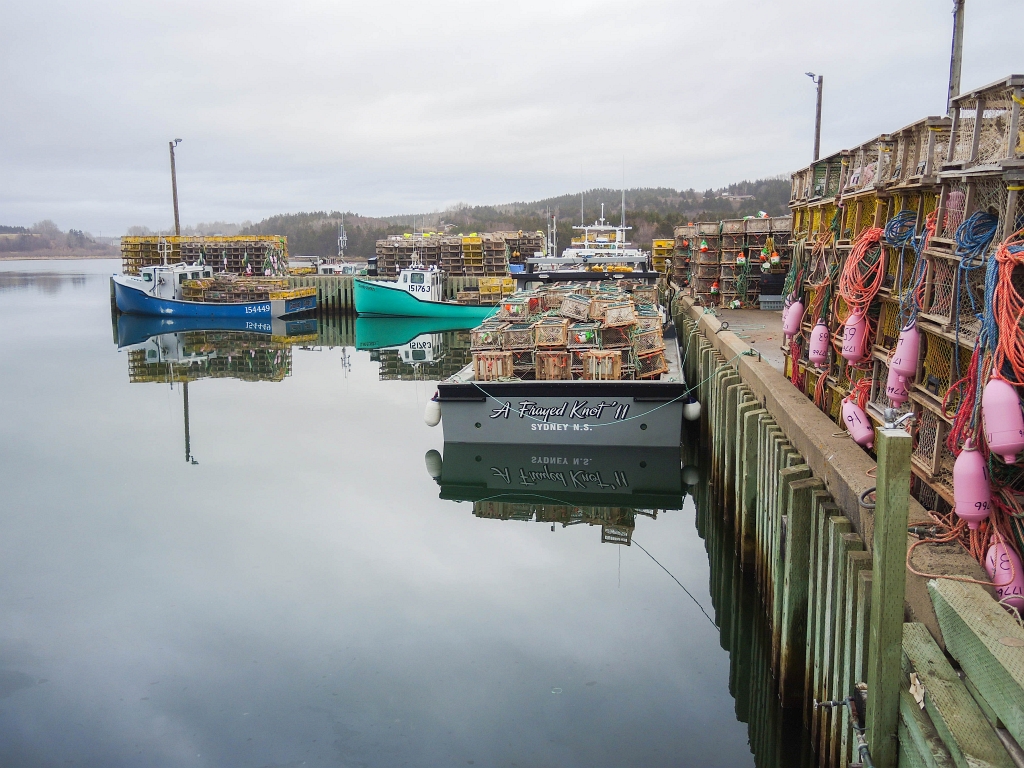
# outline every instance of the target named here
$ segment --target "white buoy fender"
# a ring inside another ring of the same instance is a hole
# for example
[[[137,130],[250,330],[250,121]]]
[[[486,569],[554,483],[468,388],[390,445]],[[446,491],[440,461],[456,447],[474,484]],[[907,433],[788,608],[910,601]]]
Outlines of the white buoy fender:
[[[425,453],[424,460],[428,474],[435,480],[441,476],[442,472],[442,456],[437,450],[431,449]]]
[[[699,420],[701,413],[701,404],[695,399],[691,398],[683,404],[683,415],[686,420],[691,421],[695,421]]]
[[[433,398],[427,402],[424,413],[424,420],[427,425],[431,427],[437,426],[441,419],[441,407],[436,393]]]
[[[700,481],[700,473],[698,468],[692,465],[685,465],[682,470],[682,481],[688,486],[694,486]]]

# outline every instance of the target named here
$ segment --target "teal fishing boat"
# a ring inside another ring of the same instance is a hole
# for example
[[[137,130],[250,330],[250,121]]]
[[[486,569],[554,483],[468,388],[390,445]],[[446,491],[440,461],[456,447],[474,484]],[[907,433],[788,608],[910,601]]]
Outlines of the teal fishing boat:
[[[443,274],[434,268],[414,267],[402,270],[397,281],[369,281],[356,278],[354,282],[354,300],[357,314],[365,316],[439,318],[449,318],[479,322],[497,312],[497,307],[464,305],[442,300]]]

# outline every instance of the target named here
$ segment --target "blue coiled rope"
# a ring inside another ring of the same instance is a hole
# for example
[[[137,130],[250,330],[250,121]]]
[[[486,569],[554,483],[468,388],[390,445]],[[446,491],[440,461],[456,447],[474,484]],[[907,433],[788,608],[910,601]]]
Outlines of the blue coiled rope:
[[[884,239],[891,245],[899,248],[899,264],[894,285],[895,294],[899,297],[900,330],[904,330],[915,324],[919,308],[916,298],[917,290],[924,278],[927,266],[921,257],[925,238],[923,234],[918,238],[915,227],[917,216],[916,210],[901,210],[884,226]],[[903,290],[906,249],[909,245],[917,257],[906,288]]]
[[[977,211],[958,227],[955,234],[956,249],[955,253],[959,258],[951,310],[955,313],[954,330],[956,342],[953,355],[954,375],[959,377],[959,349],[961,292],[966,292],[971,305],[971,313],[980,320],[986,335],[993,334],[988,341],[994,350],[998,332],[995,323],[990,291],[994,292],[997,269],[994,253],[987,262],[985,256],[994,238],[998,227],[999,217],[986,211]],[[985,282],[985,300],[983,308],[978,307],[969,284],[969,274],[982,267],[986,267]]]

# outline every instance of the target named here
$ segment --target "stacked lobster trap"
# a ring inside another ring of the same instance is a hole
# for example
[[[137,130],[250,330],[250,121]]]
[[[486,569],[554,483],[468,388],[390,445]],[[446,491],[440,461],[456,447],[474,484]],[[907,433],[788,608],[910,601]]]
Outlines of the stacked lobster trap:
[[[785,284],[786,375],[838,423],[850,427],[852,414],[863,413],[874,427],[912,413],[905,423],[913,435],[914,495],[982,560],[990,537],[1002,534],[1020,549],[1024,541],[1024,472],[997,456],[998,433],[984,428],[991,381],[1005,379],[1013,387],[993,387],[1001,394],[1017,389],[1001,419],[1021,420],[1020,397],[1024,375],[1024,327],[1021,323],[1024,297],[1024,132],[1020,121],[1024,76],[1015,75],[954,99],[952,117],[929,117],[821,160],[793,174],[790,205],[793,215],[794,260]],[[963,487],[954,489],[954,466],[980,456],[991,474],[992,518],[986,501],[984,520],[967,529]],[[850,431],[855,440],[866,446],[874,430]]]
[[[384,277],[396,277],[401,270],[415,265],[436,266],[452,276],[501,277],[509,274],[509,263],[522,264],[526,258],[545,248],[543,233],[504,232],[463,235],[451,235],[430,232],[421,234],[416,233],[392,236],[377,241],[375,248],[379,274]]]
[[[288,274],[287,237],[274,235],[244,235],[240,236],[131,236],[121,237],[122,273],[137,275],[142,267],[181,263],[211,265],[215,271],[227,274],[277,276]]]
[[[690,287],[690,295],[704,305],[739,307],[757,305],[763,274],[785,274],[791,259],[792,216],[770,218],[749,218],[690,224],[675,228],[675,261],[673,265],[673,278],[677,285]]]
[[[668,370],[657,286],[623,282],[599,286],[570,284],[532,291],[520,291],[503,300],[496,315],[471,331],[474,375],[477,380],[488,381],[511,379],[536,380],[596,380],[655,379]]]

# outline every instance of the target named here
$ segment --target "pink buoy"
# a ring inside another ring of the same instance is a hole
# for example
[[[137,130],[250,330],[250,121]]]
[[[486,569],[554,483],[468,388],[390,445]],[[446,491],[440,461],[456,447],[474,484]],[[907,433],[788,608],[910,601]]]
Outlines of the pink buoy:
[[[982,416],[986,440],[990,450],[1002,456],[1007,465],[1015,463],[1017,453],[1024,449],[1024,418],[1021,411],[1021,404],[1015,388],[1008,382],[1001,378],[992,377],[985,386],[982,401]]]
[[[954,465],[953,472],[955,511],[958,517],[967,521],[969,528],[976,531],[980,523],[989,516],[991,508],[991,494],[987,467],[983,455],[973,445],[969,438]]]
[[[874,427],[867,415],[853,400],[843,399],[841,415],[844,423],[855,443],[864,447],[872,448],[874,439]]]
[[[852,363],[859,362],[865,355],[865,344],[867,333],[867,322],[864,314],[854,312],[847,320],[844,326],[842,357]]]
[[[1004,542],[996,542],[994,536],[986,556],[985,567],[990,579],[995,585],[997,599],[1012,606],[1020,611],[1024,609],[1024,567],[1018,554]]]
[[[803,304],[799,299],[789,307],[784,316],[783,327],[783,333],[787,338],[795,336],[799,332],[804,310]]]
[[[830,332],[827,326],[823,321],[819,319],[811,333],[808,355],[810,362],[819,367],[823,365],[827,360],[830,340]]]
[[[908,400],[909,396],[907,384],[907,379],[899,374],[895,368],[890,367],[888,373],[886,385],[886,395],[890,401],[895,406],[900,406]]]
[[[890,365],[890,370],[895,369],[900,377],[903,384],[916,375],[919,356],[920,342],[920,334],[915,324],[902,330],[899,335]]]

